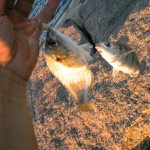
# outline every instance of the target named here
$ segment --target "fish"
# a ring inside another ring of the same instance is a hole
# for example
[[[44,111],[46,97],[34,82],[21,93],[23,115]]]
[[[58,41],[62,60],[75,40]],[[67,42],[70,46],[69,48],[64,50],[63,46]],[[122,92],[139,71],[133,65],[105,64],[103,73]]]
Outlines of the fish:
[[[104,59],[113,67],[113,70],[112,75],[114,79],[120,70],[121,71],[128,74],[132,77],[136,77],[133,83],[132,88],[134,91],[137,82],[139,78],[141,75],[141,66],[137,56],[135,50],[131,48],[128,44],[119,42],[118,41],[116,42],[100,42],[96,44],[96,48],[97,50]]]
[[[88,63],[92,61],[94,59],[90,56],[89,52],[92,47],[92,45],[88,43],[80,45],[80,46],[75,43],[71,38],[62,33],[58,30],[51,27],[49,27],[47,32],[45,45],[44,52],[46,62],[49,68],[49,69],[56,78],[60,81],[73,97],[79,101],[78,104],[78,110],[81,111],[92,111],[93,113],[93,109],[89,103],[88,99],[88,95],[89,91],[94,79],[94,76],[92,72],[89,67]]]

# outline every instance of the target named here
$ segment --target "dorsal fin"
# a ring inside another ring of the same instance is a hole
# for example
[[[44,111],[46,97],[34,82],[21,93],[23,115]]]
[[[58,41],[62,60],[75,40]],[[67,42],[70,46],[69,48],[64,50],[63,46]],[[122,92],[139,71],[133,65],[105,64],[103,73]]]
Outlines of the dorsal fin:
[[[85,51],[90,53],[92,48],[93,48],[93,44],[92,46],[90,43],[86,43],[79,46],[79,47]]]
[[[85,58],[87,62],[90,62],[94,59],[90,56],[90,52],[93,46],[89,43],[84,43],[86,44],[83,44],[79,46],[80,48],[80,54]]]

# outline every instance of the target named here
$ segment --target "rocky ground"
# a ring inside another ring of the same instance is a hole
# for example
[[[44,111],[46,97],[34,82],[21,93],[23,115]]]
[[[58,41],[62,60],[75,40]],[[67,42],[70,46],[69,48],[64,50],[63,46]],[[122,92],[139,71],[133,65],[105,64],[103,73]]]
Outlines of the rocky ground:
[[[49,70],[45,62],[43,53],[41,50],[37,65],[28,83],[28,89],[27,93],[29,101],[29,105],[33,118],[34,127],[38,143],[41,150],[122,150],[150,150],[150,38],[150,9],[148,0],[128,2],[128,0],[124,3],[116,0],[115,2],[104,0],[97,0],[97,4],[94,0],[88,1],[78,0],[75,2],[80,2],[80,7],[76,3],[71,6],[78,6],[67,10],[61,21],[57,23],[58,29],[65,34],[72,38],[76,43],[81,44],[89,41],[87,39],[72,21],[68,20],[62,24],[63,20],[70,18],[76,21],[80,27],[85,27],[91,36],[94,43],[103,40],[120,41],[128,43],[136,51],[142,67],[142,75],[138,82],[134,93],[130,90],[134,78],[129,77],[127,74],[119,73],[115,83],[112,79],[112,67],[97,53],[93,56],[93,60],[90,64],[90,67],[95,77],[94,83],[89,94],[89,99],[90,103],[94,109],[94,113],[84,112],[79,112],[75,113],[78,103],[66,90],[63,86],[52,74]]]

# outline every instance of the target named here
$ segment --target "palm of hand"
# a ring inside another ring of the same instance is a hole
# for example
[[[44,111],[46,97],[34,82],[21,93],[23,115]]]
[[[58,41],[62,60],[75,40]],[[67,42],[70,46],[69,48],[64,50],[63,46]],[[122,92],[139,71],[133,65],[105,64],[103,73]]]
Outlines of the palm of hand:
[[[0,35],[1,39],[0,40],[0,67],[1,65],[5,66],[5,68],[9,70],[21,78],[25,80],[28,80],[35,66],[37,60],[38,54],[38,50],[39,46],[38,43],[41,29],[40,28],[35,20],[30,21],[20,16],[14,12],[10,12],[12,13],[7,16],[1,16],[0,19],[0,30],[1,28]]]

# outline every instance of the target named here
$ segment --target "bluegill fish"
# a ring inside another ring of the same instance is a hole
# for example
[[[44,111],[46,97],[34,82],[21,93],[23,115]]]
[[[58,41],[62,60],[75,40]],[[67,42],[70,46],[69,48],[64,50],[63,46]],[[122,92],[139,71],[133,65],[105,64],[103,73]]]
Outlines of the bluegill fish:
[[[88,98],[88,93],[90,88],[93,81],[93,75],[90,69],[89,70],[88,61],[92,61],[92,57],[89,54],[88,49],[92,48],[90,44],[84,44],[80,46],[79,46],[67,36],[57,30],[53,28],[49,28],[47,34],[46,42],[44,52],[45,50],[45,59],[48,66],[50,70],[55,76],[55,77],[59,79],[61,83],[65,86],[72,95],[75,98],[79,100],[79,104],[78,109],[82,111],[93,111],[92,107],[89,105]]]
[[[101,55],[113,68],[113,77],[115,77],[119,71],[121,71],[128,74],[133,77],[136,77],[133,84],[133,88],[134,90],[137,81],[141,73],[141,68],[140,64],[138,60],[138,58],[134,50],[128,45],[124,43],[116,42],[104,42],[96,44],[96,48],[97,50]]]

